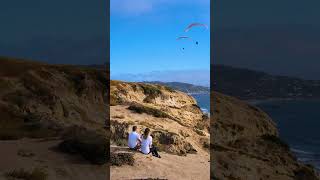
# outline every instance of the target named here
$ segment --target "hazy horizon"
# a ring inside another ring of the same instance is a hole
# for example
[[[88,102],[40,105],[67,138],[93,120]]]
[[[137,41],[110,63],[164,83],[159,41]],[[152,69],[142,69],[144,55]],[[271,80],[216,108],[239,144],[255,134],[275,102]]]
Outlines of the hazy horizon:
[[[210,87],[210,70],[201,70],[197,69],[199,70],[182,70],[160,71],[154,71],[146,73],[136,73],[138,74],[128,73],[110,74],[110,79],[115,80],[119,80],[133,82],[153,81],[170,82],[179,82],[208,87]]]

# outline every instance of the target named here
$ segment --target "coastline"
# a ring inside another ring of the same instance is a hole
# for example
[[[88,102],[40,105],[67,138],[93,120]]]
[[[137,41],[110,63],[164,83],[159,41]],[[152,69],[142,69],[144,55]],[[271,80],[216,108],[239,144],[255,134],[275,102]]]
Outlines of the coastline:
[[[187,93],[185,94],[192,95],[199,95],[206,94],[210,94],[210,92],[195,92],[191,93]]]
[[[296,122],[289,122],[285,119],[291,116],[289,115],[282,115],[286,113],[285,109],[288,105],[292,103],[297,104],[313,103],[313,102],[317,103],[320,102],[320,98],[268,98],[270,99],[265,99],[247,100],[246,102],[252,105],[260,107],[261,106],[267,105],[276,106],[276,109],[277,109],[281,108],[276,105],[276,104],[280,103],[281,105],[283,102],[284,109],[277,110],[279,114],[281,112],[282,116],[277,115],[273,116],[274,114],[272,113],[274,108],[272,106],[270,111],[266,111],[263,108],[263,111],[271,113],[270,115],[272,119],[276,119],[278,120],[277,124],[278,128],[282,129],[282,130],[290,124],[294,123]],[[285,138],[290,148],[290,151],[294,153],[298,160],[300,162],[304,164],[310,164],[314,167],[316,171],[320,173],[320,162],[317,157],[318,157],[319,153],[316,153],[318,152],[311,149],[309,148],[314,146],[313,145],[309,143],[303,145],[302,146],[300,141],[298,140],[293,140],[287,137],[291,137],[290,133],[286,132],[288,133],[282,133],[281,139]],[[308,119],[315,119],[312,117],[308,117]],[[310,122],[308,121],[306,120],[306,122]],[[281,124],[283,125],[279,125],[279,123]]]
[[[275,102],[280,101],[320,101],[320,98],[268,98],[264,99],[244,99],[242,100],[252,105],[257,105],[265,103]]]

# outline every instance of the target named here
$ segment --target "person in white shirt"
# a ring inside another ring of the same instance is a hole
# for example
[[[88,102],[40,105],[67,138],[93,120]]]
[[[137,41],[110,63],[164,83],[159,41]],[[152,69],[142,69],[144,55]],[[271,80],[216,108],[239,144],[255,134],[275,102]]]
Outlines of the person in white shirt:
[[[150,133],[150,129],[148,128],[146,128],[143,135],[142,134],[141,141],[141,151],[143,154],[147,154],[152,153],[152,155],[156,157],[160,158],[162,157],[158,154],[157,149],[156,147],[152,145],[152,137],[148,134]]]
[[[130,134],[129,132],[128,141],[128,145],[130,149],[134,150],[138,150],[140,147],[141,140],[140,137],[139,133],[135,132],[137,131],[137,126],[133,126],[132,128],[132,132]]]

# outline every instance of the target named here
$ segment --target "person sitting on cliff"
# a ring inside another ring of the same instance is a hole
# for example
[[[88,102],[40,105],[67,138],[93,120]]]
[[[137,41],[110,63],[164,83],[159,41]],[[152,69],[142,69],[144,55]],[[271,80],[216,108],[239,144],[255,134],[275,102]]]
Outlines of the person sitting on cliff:
[[[141,145],[141,151],[143,154],[147,154],[152,153],[152,155],[156,157],[160,158],[162,157],[158,154],[157,150],[157,146],[156,148],[153,144],[152,146],[152,137],[148,134],[150,134],[150,129],[148,128],[146,128],[143,135],[142,134],[141,140],[142,138]]]
[[[133,126],[132,128],[132,132],[129,134],[128,139],[128,143],[129,149],[134,150],[138,150],[140,148],[141,140],[139,133],[135,132],[137,131],[137,126]]]

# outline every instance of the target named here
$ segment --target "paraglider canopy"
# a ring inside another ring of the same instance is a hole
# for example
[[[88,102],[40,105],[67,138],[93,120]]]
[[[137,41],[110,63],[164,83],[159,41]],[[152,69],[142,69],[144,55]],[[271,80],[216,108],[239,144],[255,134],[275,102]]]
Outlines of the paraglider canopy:
[[[177,38],[177,40],[188,39],[192,40],[190,39],[192,38],[185,36],[181,36]]]
[[[200,23],[193,23],[189,25],[185,30],[185,32],[187,32],[194,27],[201,26],[199,27],[203,27],[207,29],[208,29],[208,26],[204,24]]]

